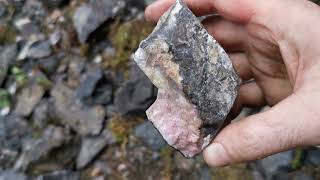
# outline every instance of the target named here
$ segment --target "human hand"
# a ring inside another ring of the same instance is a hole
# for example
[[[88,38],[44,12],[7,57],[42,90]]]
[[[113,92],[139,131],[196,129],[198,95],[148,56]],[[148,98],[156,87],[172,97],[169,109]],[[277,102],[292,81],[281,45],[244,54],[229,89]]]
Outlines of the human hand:
[[[300,146],[320,145],[320,38],[320,8],[315,4],[305,0],[234,0],[184,0],[196,15],[201,16],[216,13],[220,15],[208,18],[203,22],[206,28],[227,51],[237,72],[244,82],[240,88],[238,97],[234,106],[234,111],[238,112],[245,106],[254,107],[268,105],[273,106],[270,110],[245,118],[238,122],[232,123],[224,128],[206,149],[203,154],[207,164],[214,166],[221,166],[234,163],[259,159],[269,155]],[[175,0],[158,0],[146,9],[146,19],[156,22],[162,14],[173,4]]]

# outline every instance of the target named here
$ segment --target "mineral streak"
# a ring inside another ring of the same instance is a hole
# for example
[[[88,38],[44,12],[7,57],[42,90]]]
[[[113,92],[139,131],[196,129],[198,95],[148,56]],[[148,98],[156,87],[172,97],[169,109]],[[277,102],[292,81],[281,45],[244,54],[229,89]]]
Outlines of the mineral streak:
[[[205,30],[203,26],[182,0],[177,0],[175,4],[163,15],[159,21],[157,26],[149,37],[141,42],[140,46],[134,56],[135,61],[159,90],[157,100],[147,111],[148,118],[160,132],[169,144],[180,151],[187,157],[192,157],[200,153],[212,140],[220,129],[235,100],[241,80],[236,73],[227,54],[214,38]]]

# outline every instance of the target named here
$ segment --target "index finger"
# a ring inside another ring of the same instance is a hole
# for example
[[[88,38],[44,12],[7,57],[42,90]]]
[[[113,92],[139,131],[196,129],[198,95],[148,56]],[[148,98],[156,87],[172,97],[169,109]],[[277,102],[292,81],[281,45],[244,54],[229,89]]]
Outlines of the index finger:
[[[174,4],[176,0],[158,0],[146,8],[145,13],[146,19],[149,21],[153,22],[157,22],[162,15],[170,8],[170,6]],[[212,0],[184,0],[184,1],[193,12],[196,16],[202,16],[207,15],[214,14],[216,11],[214,7],[213,2]]]

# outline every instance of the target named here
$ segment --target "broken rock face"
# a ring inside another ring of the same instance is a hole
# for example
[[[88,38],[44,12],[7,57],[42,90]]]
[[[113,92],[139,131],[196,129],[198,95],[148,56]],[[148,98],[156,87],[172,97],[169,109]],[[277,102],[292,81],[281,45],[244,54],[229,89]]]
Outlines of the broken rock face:
[[[141,44],[135,55],[134,59],[139,66],[159,89],[157,101],[147,110],[147,115],[168,143],[180,151],[187,157],[192,157],[200,153],[212,140],[220,129],[234,102],[237,95],[238,87],[241,81],[235,72],[231,62],[227,54],[218,43],[204,28],[196,17],[181,0],[177,0],[176,4],[174,5],[163,15],[153,33],[145,40]]]

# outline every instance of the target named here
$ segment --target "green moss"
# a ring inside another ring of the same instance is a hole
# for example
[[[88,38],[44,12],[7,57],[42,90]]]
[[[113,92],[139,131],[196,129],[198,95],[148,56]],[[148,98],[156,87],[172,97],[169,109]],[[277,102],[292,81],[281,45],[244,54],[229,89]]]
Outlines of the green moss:
[[[10,99],[10,95],[7,90],[3,89],[0,89],[0,109],[7,108],[5,107],[10,107],[11,103]]]
[[[11,27],[7,25],[2,25],[4,26],[0,26],[0,45],[3,45],[13,43],[15,42],[17,34],[15,30]]]
[[[162,148],[160,152],[161,159],[164,161],[164,167],[161,173],[164,177],[164,179],[172,179],[173,167],[173,159],[174,151],[172,147],[168,146],[167,146],[163,148]]]
[[[150,34],[154,26],[152,25],[140,20],[134,20],[126,23],[121,23],[117,21],[111,26],[111,30],[109,34],[109,38],[114,46],[116,50],[115,56],[111,56],[105,55],[104,58],[104,66],[108,68],[117,69],[115,70],[122,69],[126,69],[127,67],[128,61],[132,53],[138,48],[140,41],[146,38],[148,34]]]
[[[28,77],[27,76],[22,69],[18,68],[19,67],[15,66],[11,68],[11,74],[14,76],[15,80],[16,81],[18,86],[22,86],[26,84],[28,80]]]
[[[88,44],[81,44],[80,49],[80,56],[85,57],[87,57],[89,53],[89,50],[90,48]]]
[[[213,171],[212,175],[213,173],[212,179],[216,179],[233,180],[252,180],[253,178],[251,173],[246,164],[237,164],[239,165],[226,166],[228,167],[214,168]]]
[[[303,157],[303,153],[304,153],[303,149],[299,148],[297,148],[294,152],[294,157],[291,163],[291,167],[294,169],[297,169],[301,167],[301,162]]]
[[[41,86],[48,90],[51,88],[52,84],[52,83],[47,77],[43,76],[40,76],[36,78],[36,82]]]
[[[112,133],[118,143],[121,143],[125,142],[129,135],[132,130],[132,128],[128,122],[129,121],[124,120],[120,117],[113,117],[108,125],[108,129],[111,130]]]

